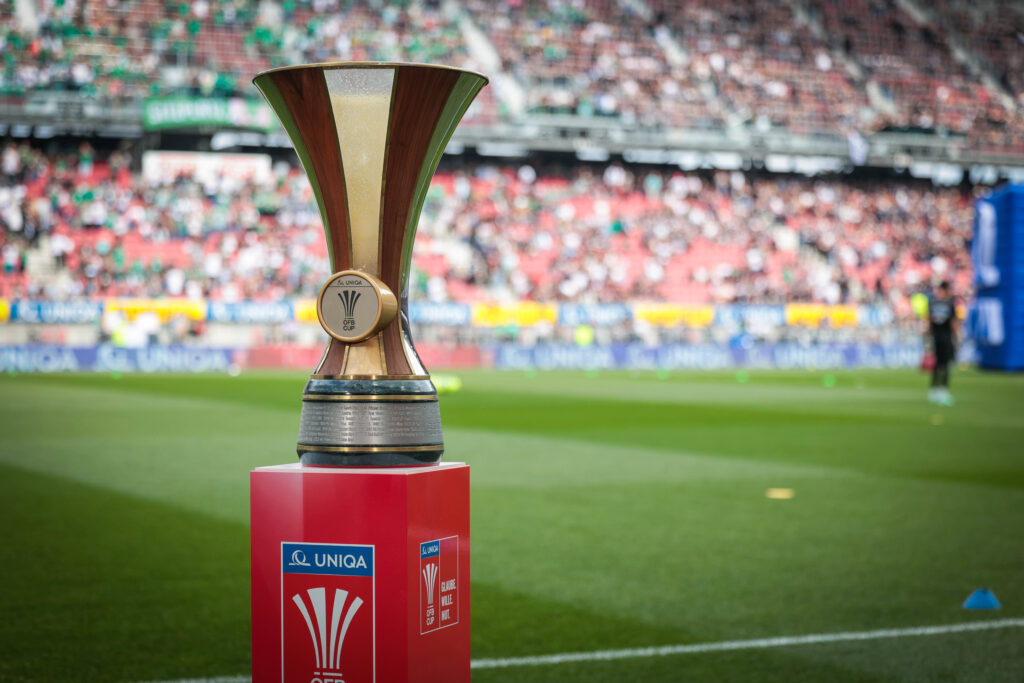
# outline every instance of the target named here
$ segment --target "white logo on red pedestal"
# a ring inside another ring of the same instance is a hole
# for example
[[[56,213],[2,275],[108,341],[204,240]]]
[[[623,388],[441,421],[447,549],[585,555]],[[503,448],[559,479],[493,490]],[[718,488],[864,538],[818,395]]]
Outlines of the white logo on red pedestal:
[[[431,606],[434,602],[433,598],[434,594],[434,589],[437,573],[437,564],[433,563],[429,563],[423,568],[422,573],[424,578],[426,594],[427,604]]]
[[[421,635],[459,623],[458,535],[420,543],[420,623]]]
[[[282,543],[282,679],[284,683],[374,683],[375,677],[374,546],[361,545]]]

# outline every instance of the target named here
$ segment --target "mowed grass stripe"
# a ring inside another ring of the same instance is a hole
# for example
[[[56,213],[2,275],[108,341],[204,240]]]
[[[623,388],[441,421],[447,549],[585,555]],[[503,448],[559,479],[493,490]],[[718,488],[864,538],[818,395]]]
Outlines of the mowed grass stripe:
[[[1024,472],[1003,457],[1003,452],[1016,446],[1024,429],[1024,415],[1013,407],[1024,402],[1024,383],[1015,378],[968,375],[964,383],[983,388],[963,396],[957,410],[938,409],[925,403],[920,388],[914,389],[915,400],[872,401],[871,414],[850,413],[853,399],[832,403],[805,399],[793,404],[784,393],[792,391],[857,394],[858,389],[828,391],[819,387],[808,387],[805,376],[793,376],[794,388],[771,379],[769,391],[782,391],[779,395],[763,394],[753,406],[744,397],[757,388],[737,385],[731,376],[719,376],[719,386],[693,373],[677,381],[659,384],[649,376],[631,381],[626,373],[603,373],[612,379],[591,380],[582,374],[528,377],[511,373],[466,373],[467,391],[442,399],[442,412],[446,428],[463,427],[508,433],[523,432],[633,447],[724,454],[747,458],[860,469],[898,476],[914,476],[1024,487]],[[104,381],[131,392],[166,389],[169,394],[268,407],[296,412],[298,385],[294,376],[260,375],[249,378],[167,376],[152,378],[125,377],[118,381],[87,376],[40,378],[53,385],[93,386]],[[846,378],[851,383],[882,381],[879,390],[889,388],[895,376],[906,387],[922,384],[920,374],[903,372]],[[614,386],[618,400],[593,398],[569,400],[558,392],[593,391],[596,382]],[[657,403],[649,400],[652,385],[683,395],[695,393],[692,404]],[[713,394],[717,388],[736,399],[733,405],[703,404],[701,396]],[[536,385],[555,395],[519,395],[521,388]],[[976,451],[968,469],[956,455],[969,449]],[[975,449],[975,434],[983,429],[989,448]],[[851,441],[860,444],[861,454],[854,460],[846,457]]]
[[[554,434],[541,436],[523,432],[506,433],[460,428],[445,428],[446,458],[465,460],[472,465],[471,479],[474,486],[492,486],[538,488],[569,486],[587,487],[600,484],[656,483],[713,480],[755,479],[784,481],[790,477],[862,476],[858,471],[771,461],[756,461],[710,453],[697,453],[681,448],[653,448],[599,442]]]
[[[659,403],[705,406],[721,404],[772,411],[781,406],[804,412],[883,418],[915,416],[935,410],[924,401],[927,377],[915,371],[799,371],[677,372],[666,375],[649,371],[608,371],[597,373],[563,372],[529,373],[494,371],[461,371],[468,393],[560,397],[575,399]],[[39,386],[92,387],[203,399],[229,401],[295,411],[306,376],[300,373],[253,371],[236,378],[214,375],[124,375],[113,381],[109,376],[90,374],[34,376],[20,379]],[[967,371],[956,372],[954,389],[962,401],[955,414],[961,422],[1024,428],[1024,415],[1013,406],[1024,400],[1024,377]]]
[[[928,377],[915,371],[752,371],[659,373],[647,371],[606,371],[590,373],[553,372],[548,373],[484,372],[467,374],[464,379],[466,388],[488,392],[566,397],[570,398],[703,405],[732,405],[771,410],[781,405],[815,413],[828,413],[891,419],[896,415],[913,415],[932,409],[924,400]],[[966,370],[956,373],[954,389],[964,400],[957,411],[963,421],[1024,428],[1024,415],[1013,409],[1013,400],[1024,401],[1024,377]]]
[[[228,521],[248,522],[248,473],[253,467],[287,461],[294,450],[295,416],[285,411],[230,402],[120,390],[122,383],[106,378],[110,388],[61,384],[49,381],[36,384],[27,377],[12,385],[0,380],[0,394],[3,398],[1,463],[85,483],[130,495],[176,505]]]
[[[470,377],[464,391],[441,404],[447,425],[502,432],[521,432],[634,447],[718,454],[762,461],[852,469],[889,476],[914,477],[1024,488],[1024,466],[1007,455],[1018,450],[1024,426],[990,425],[982,428],[972,422],[971,415],[1003,414],[1024,403],[1024,383],[995,383],[999,391],[982,392],[963,398],[964,406],[952,410],[935,408],[920,400],[898,403],[882,417],[846,413],[843,403],[830,412],[814,411],[776,399],[764,406],[704,404],[686,405],[603,399],[568,400],[559,396],[473,391]],[[581,386],[590,381],[579,375],[574,382]],[[648,381],[634,391],[642,396]],[[961,457],[970,451],[971,459]]]

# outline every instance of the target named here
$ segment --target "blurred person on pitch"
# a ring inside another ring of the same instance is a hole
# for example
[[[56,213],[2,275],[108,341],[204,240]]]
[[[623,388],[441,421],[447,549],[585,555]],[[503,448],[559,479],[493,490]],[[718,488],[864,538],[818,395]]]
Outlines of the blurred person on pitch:
[[[949,390],[950,366],[956,357],[956,343],[957,323],[956,304],[949,281],[943,281],[935,289],[928,301],[928,321],[935,361],[928,398],[930,402],[949,406],[953,405],[954,400]]]

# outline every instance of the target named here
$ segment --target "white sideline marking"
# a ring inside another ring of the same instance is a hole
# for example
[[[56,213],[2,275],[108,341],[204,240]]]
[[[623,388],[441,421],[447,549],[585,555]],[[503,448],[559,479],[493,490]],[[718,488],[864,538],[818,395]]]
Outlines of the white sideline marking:
[[[573,662],[600,661],[750,649],[760,649],[825,643],[911,637],[1012,628],[1024,628],[1024,618],[1009,618],[998,620],[967,622],[943,625],[864,631],[831,633],[675,645],[529,656],[472,660],[471,669],[484,669],[529,666],[554,665]],[[247,676],[187,679],[159,682],[164,683],[248,683],[252,679]]]
[[[822,634],[688,644],[546,655],[474,660],[471,664],[471,668],[492,668],[546,665],[586,661],[600,661],[734,650],[769,648],[835,642],[910,637],[1017,627],[1024,627],[1024,618],[1017,618],[933,626]]]

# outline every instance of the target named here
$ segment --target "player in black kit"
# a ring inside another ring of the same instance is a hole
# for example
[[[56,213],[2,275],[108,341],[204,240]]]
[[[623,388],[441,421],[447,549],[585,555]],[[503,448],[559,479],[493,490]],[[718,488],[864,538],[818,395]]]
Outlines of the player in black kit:
[[[932,339],[936,362],[933,372],[929,394],[929,401],[949,406],[953,405],[954,400],[949,391],[949,382],[950,366],[956,355],[955,335],[957,321],[955,300],[951,292],[950,282],[943,281],[936,289],[929,301],[928,311],[929,321],[929,329]]]

